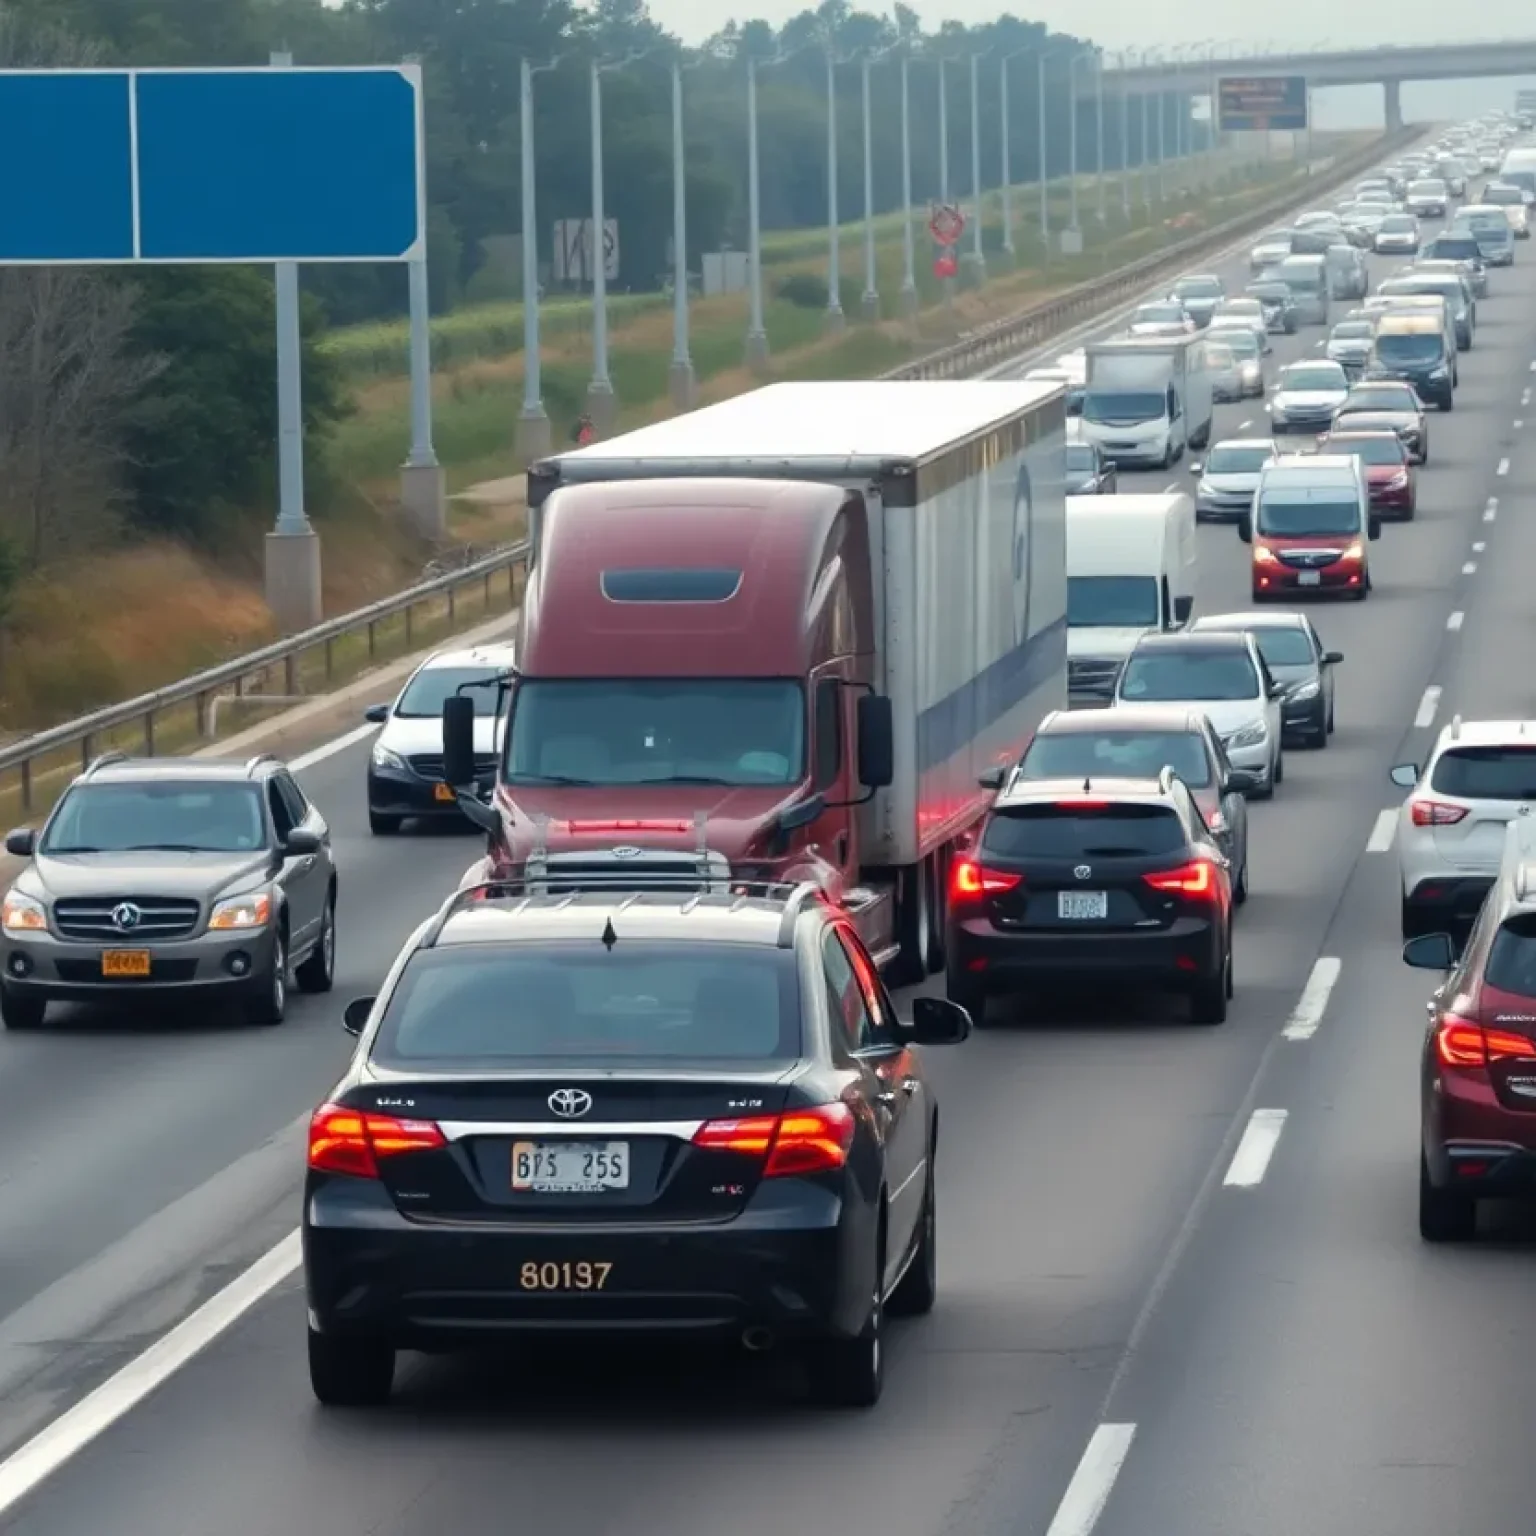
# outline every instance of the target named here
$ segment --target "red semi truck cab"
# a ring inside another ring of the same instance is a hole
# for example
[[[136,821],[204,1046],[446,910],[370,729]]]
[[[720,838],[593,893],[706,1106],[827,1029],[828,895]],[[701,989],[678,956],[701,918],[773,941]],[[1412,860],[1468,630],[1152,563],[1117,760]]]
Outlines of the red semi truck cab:
[[[562,886],[622,881],[647,868],[670,879],[819,880],[848,907],[873,955],[897,984],[941,968],[948,857],[991,801],[977,777],[1014,757],[1039,719],[1065,699],[1064,393],[1058,384],[1008,383],[778,385],[535,465],[529,475],[532,557],[507,695],[502,767],[488,804],[473,796],[470,701],[451,701],[443,719],[445,772],[467,814],[488,833],[487,853],[464,880],[544,879]]]

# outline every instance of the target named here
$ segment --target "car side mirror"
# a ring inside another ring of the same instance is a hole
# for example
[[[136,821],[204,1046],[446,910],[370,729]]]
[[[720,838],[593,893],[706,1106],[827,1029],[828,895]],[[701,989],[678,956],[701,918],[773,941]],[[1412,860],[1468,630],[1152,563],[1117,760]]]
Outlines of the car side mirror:
[[[1404,944],[1402,953],[1403,961],[1411,967],[1445,972],[1452,969],[1456,961],[1456,947],[1450,934],[1441,932],[1416,936]]]
[[[1224,787],[1224,792],[1241,794],[1246,797],[1256,792],[1260,787],[1261,781],[1258,775],[1246,770],[1233,769],[1228,774]]]
[[[389,719],[390,705],[383,703],[370,705],[364,712],[364,719],[366,723],[383,724]]]
[[[6,836],[5,843],[6,852],[13,857],[28,858],[34,854],[36,842],[36,833],[34,829],[22,828],[10,831]]]
[[[824,796],[816,794],[808,798],[788,807],[778,815],[776,825],[779,832],[788,832],[810,824],[817,820],[826,808],[826,802]]]
[[[1267,686],[1266,693],[1267,698],[1273,701],[1283,698],[1285,693],[1285,689],[1283,685],[1277,682],[1272,682]]]
[[[987,769],[978,776],[977,783],[982,789],[994,792],[999,791],[1006,780],[1009,770],[1003,766],[995,766]]]
[[[355,998],[348,1002],[343,1012],[342,1023],[344,1030],[352,1036],[359,1036],[366,1025],[377,999],[371,996]]]
[[[961,1044],[968,1038],[972,1028],[971,1016],[964,1008],[947,1000],[933,997],[919,997],[914,1000],[908,1034],[915,1043],[928,1046],[939,1046]]]
[[[323,844],[322,838],[317,834],[306,829],[297,828],[290,831],[284,840],[284,850],[288,855],[297,856],[313,855],[321,851]]]
[[[1372,513],[1368,518],[1367,534],[1369,540],[1376,540],[1381,537],[1382,525],[1380,517]]]
[[[1398,787],[1406,789],[1412,789],[1417,785],[1420,775],[1420,766],[1411,762],[1393,766],[1388,774],[1392,783]]]
[[[1325,665],[1334,665],[1341,664],[1344,660],[1344,654],[1335,650],[1324,653],[1322,660]]]
[[[443,709],[443,774],[445,782],[454,787],[472,786],[476,781],[474,762],[474,732],[475,712],[473,700],[461,693],[445,699]]]
[[[864,694],[858,699],[857,714],[858,746],[858,772],[860,783],[871,790],[890,786],[894,779],[894,724],[892,704],[889,698],[875,694]]]
[[[1245,513],[1237,520],[1236,527],[1237,535],[1241,542],[1251,545],[1252,539],[1252,523],[1251,514]]]
[[[1200,461],[1192,461],[1189,465],[1189,473],[1193,475],[1199,475],[1203,473],[1203,463]]]

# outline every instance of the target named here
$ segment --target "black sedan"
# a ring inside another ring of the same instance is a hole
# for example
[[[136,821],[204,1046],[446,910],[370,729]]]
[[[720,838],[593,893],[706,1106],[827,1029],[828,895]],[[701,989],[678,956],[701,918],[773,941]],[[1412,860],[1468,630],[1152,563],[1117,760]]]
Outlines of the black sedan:
[[[1251,633],[1272,676],[1282,689],[1281,726],[1284,744],[1325,748],[1335,726],[1335,687],[1334,668],[1345,660],[1341,652],[1327,650],[1307,614],[1300,611],[1269,610],[1262,613],[1250,611],[1199,617],[1190,628],[1195,631],[1242,631]]]
[[[410,942],[380,996],[349,1004],[345,1025],[361,1037],[350,1066],[311,1119],[302,1222],[311,1389],[328,1406],[377,1406],[391,1395],[397,1350],[483,1350],[489,1341],[543,1333],[723,1335],[753,1352],[784,1346],[800,1351],[820,1401],[869,1407],[882,1394],[885,1316],[928,1312],[936,1295],[936,1102],[921,1048],[964,1040],[971,1019],[955,1004],[921,997],[902,1021],[848,917],[810,885],[707,889],[616,865],[607,881],[585,860],[582,889],[504,884],[461,889]]]
[[[1065,449],[1066,494],[1074,496],[1115,494],[1118,487],[1116,466],[1103,456],[1096,444],[1084,441],[1068,442]]]

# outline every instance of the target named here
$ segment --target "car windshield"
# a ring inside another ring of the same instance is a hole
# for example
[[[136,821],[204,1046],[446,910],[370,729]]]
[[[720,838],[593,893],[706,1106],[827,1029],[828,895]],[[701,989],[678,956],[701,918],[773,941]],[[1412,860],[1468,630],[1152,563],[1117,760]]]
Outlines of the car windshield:
[[[1066,446],[1065,459],[1067,469],[1091,474],[1096,466],[1096,456],[1093,447],[1087,444],[1070,443]]]
[[[1355,501],[1332,496],[1321,496],[1317,499],[1289,499],[1281,492],[1258,499],[1256,526],[1260,533],[1276,537],[1336,536],[1357,535],[1361,530],[1361,510]]]
[[[1386,363],[1428,362],[1440,357],[1444,350],[1443,338],[1434,332],[1387,332],[1377,336],[1376,349],[1378,357]]]
[[[1353,389],[1346,400],[1344,409],[1349,412],[1366,411],[1403,412],[1416,410],[1416,401],[1405,387],[1370,385]]]
[[[1200,298],[1221,296],[1224,287],[1218,278],[1202,276],[1182,279],[1175,283],[1173,291],[1178,297],[1193,297]]]
[[[1454,261],[1472,261],[1479,257],[1480,251],[1475,238],[1471,234],[1457,236],[1439,236],[1431,245],[1429,249],[1431,259],[1448,259]]]
[[[160,782],[150,780],[140,783],[82,782],[68,791],[46,827],[38,849],[44,855],[160,850],[232,854],[260,850],[267,842],[261,787],[251,782],[220,783],[179,780]]]
[[[1490,186],[1484,189],[1483,198],[1487,203],[1501,205],[1520,205],[1523,200],[1520,190],[1515,187]]]
[[[1320,441],[1318,452],[1326,454],[1350,454],[1370,465],[1401,465],[1406,462],[1405,450],[1396,435],[1377,434],[1354,436],[1329,436]]]
[[[1290,297],[1289,289],[1282,283],[1275,281],[1267,281],[1261,284],[1255,284],[1250,287],[1249,292],[1259,300],[1274,303],[1281,303]]]
[[[1185,846],[1186,836],[1181,821],[1169,805],[1112,803],[1099,807],[1072,805],[1031,805],[999,809],[988,820],[981,844],[983,854],[1018,860],[1033,858],[1066,860],[1088,857],[1133,857],[1174,853]]]
[[[1374,333],[1374,329],[1369,322],[1358,321],[1340,323],[1333,328],[1330,339],[1341,340],[1370,339]]]
[[[509,946],[479,943],[424,950],[411,959],[387,1004],[370,1058],[389,1069],[409,1071],[425,1063],[473,1066],[559,1061],[612,1062],[667,1060],[757,1062],[792,1060],[800,1053],[799,992],[792,951],[725,943],[660,944],[644,939],[625,940],[623,915],[612,917],[619,940],[606,948],[596,940],[604,916],[598,908],[592,937],[576,941]]]
[[[1527,998],[1536,998],[1536,920],[1527,914],[1519,914],[1505,920],[1494,937],[1484,968],[1484,981],[1489,988]]]
[[[1074,731],[1036,736],[1020,765],[1020,776],[1029,780],[1102,777],[1156,778],[1167,765],[1191,788],[1209,787],[1211,777],[1208,753],[1201,736],[1188,731],[1106,729],[1098,732]]]
[[[1133,653],[1123,670],[1119,691],[1121,699],[1137,702],[1198,702],[1251,699],[1260,693],[1257,675],[1248,652],[1237,650],[1211,650],[1203,649],[1183,651],[1160,650]]]
[[[1166,413],[1166,396],[1160,392],[1142,391],[1111,391],[1090,390],[1085,397],[1083,413],[1084,419],[1090,422],[1140,422],[1161,419]]]
[[[1147,628],[1159,623],[1159,591],[1156,579],[1150,576],[1069,576],[1067,584],[1067,617],[1069,627]]]
[[[1298,627],[1259,626],[1251,631],[1265,662],[1270,666],[1305,666],[1315,662],[1317,657],[1308,634]]]
[[[1496,210],[1465,210],[1457,217],[1456,224],[1474,232],[1486,232],[1501,236],[1508,234],[1508,222],[1503,213]]]
[[[806,725],[803,690],[797,681],[765,679],[540,679],[521,680],[516,690],[507,741],[507,773],[511,783],[575,783],[594,785],[698,783],[744,786],[797,784],[803,775]]]
[[[1186,317],[1183,307],[1177,304],[1147,304],[1139,307],[1132,318],[1138,322],[1175,322],[1182,323]]]
[[[1436,179],[1424,179],[1411,182],[1407,189],[1408,197],[1421,196],[1432,198],[1445,197],[1447,190],[1444,182]]]
[[[441,716],[446,699],[454,696],[462,685],[475,683],[490,683],[503,674],[500,668],[482,667],[442,667],[424,668],[413,677],[403,692],[392,713],[402,718],[424,718]],[[497,711],[500,690],[494,686],[468,687],[464,696],[472,700],[476,716],[494,716]]]
[[[1258,336],[1249,328],[1227,327],[1221,326],[1213,328],[1210,334],[1216,339],[1238,359],[1245,360],[1258,357],[1260,353]]]
[[[1216,369],[1230,368],[1236,364],[1236,356],[1232,349],[1224,344],[1211,343],[1206,346],[1206,358],[1209,366]]]
[[[1296,392],[1331,391],[1343,392],[1347,386],[1345,377],[1336,366],[1317,366],[1299,365],[1282,370],[1279,379],[1280,390]]]
[[[1456,748],[1443,753],[1436,762],[1431,778],[1431,789],[1461,799],[1515,801],[1536,800],[1536,747],[1490,746]]]
[[[1412,216],[1392,214],[1384,218],[1381,225],[1380,233],[1413,233],[1417,228],[1417,222]]]
[[[1273,449],[1269,444],[1250,446],[1233,446],[1217,444],[1209,453],[1205,467],[1206,473],[1215,475],[1256,473],[1275,456]]]

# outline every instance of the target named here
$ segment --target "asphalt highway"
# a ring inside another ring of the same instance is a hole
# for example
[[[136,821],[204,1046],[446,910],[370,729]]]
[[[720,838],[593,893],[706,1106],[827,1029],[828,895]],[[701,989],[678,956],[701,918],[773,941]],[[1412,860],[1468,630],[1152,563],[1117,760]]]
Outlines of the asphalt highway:
[[[0,1038],[0,1509],[0,1531],[36,1536],[268,1536],[415,1536],[425,1522],[475,1535],[528,1528],[546,1536],[767,1536],[828,1521],[916,1536],[1087,1536],[1190,1536],[1261,1536],[1374,1528],[1403,1536],[1504,1536],[1527,1525],[1526,1450],[1536,1391],[1523,1351],[1529,1224],[1510,1216],[1476,1249],[1429,1251],[1415,1233],[1417,1058],[1429,981],[1400,963],[1387,768],[1421,752],[1449,714],[1528,713],[1535,557],[1536,251],[1522,243],[1514,270],[1494,273],[1453,414],[1431,416],[1432,463],[1419,472],[1419,517],[1374,545],[1370,601],[1314,607],[1324,642],[1340,651],[1336,735],[1326,751],[1290,752],[1277,799],[1251,810],[1252,897],[1237,925],[1237,998],[1226,1026],[1199,1030],[1154,1001],[1063,1016],[1019,1015],[932,1059],[946,1125],[940,1160],[940,1303],[894,1336],[885,1400],[870,1414],[828,1414],[797,1403],[777,1362],[564,1347],[491,1360],[403,1362],[396,1405],[377,1415],[326,1415],[309,1397],[298,1275],[246,1286],[231,1322],[122,1418],[119,1369],[293,1231],[302,1154],[298,1126],[348,1056],[342,1004],[374,989],[398,945],[477,854],[476,837],[452,832],[370,838],[362,801],[366,742],[300,763],[303,786],[332,822],[342,878],[337,992],[299,1001],[283,1029],[71,1015],[41,1033]],[[1201,528],[1197,613],[1247,607],[1246,547],[1221,526]],[[74,1414],[80,1451],[17,1503],[32,1474],[11,1454],[26,1437],[101,1386]],[[1258,401],[1218,407],[1217,437],[1263,432]],[[1321,351],[1320,330],[1277,340],[1271,366]],[[1128,491],[1192,483],[1184,466],[1121,480]],[[1218,268],[1240,288],[1244,263]]]

